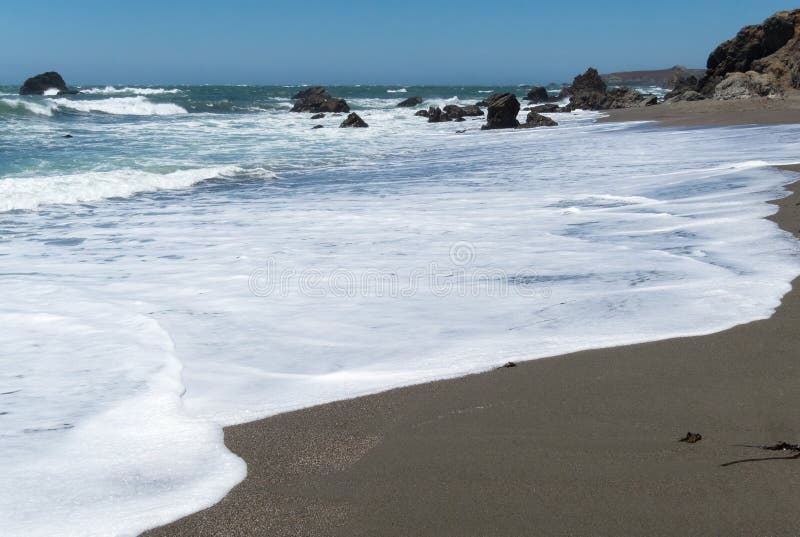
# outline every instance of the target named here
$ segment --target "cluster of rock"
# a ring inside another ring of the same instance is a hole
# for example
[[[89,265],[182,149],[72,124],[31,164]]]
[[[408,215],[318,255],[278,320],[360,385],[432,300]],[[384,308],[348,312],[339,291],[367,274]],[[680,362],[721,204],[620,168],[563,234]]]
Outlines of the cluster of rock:
[[[397,107],[414,107],[420,105],[423,101],[422,97],[418,96],[413,96],[404,100],[397,104]]]
[[[576,77],[571,86],[563,89],[560,97],[570,97],[570,103],[565,107],[565,111],[580,110],[606,110],[656,105],[658,101],[657,96],[650,94],[643,94],[633,89],[625,87],[620,87],[609,90],[605,82],[595,68],[589,68],[586,72]]]
[[[676,88],[665,97],[666,102],[690,101],[711,98],[721,100],[729,100],[765,97],[772,98],[781,96],[785,90],[800,88],[800,36],[796,30],[800,25],[800,9],[776,13],[760,24],[742,28],[735,37],[719,45],[708,57],[706,74],[699,80],[693,77],[677,81]]]
[[[299,92],[292,97],[295,101],[292,112],[301,112],[322,113],[326,112],[335,113],[346,113],[350,112],[350,108],[344,99],[332,97],[322,86],[315,86]]]
[[[495,94],[486,99],[489,104],[487,114],[487,122],[481,129],[488,130],[514,128],[531,128],[549,126],[556,126],[559,124],[551,119],[536,112],[532,111],[527,114],[525,123],[520,124],[517,118],[520,110],[520,104],[515,95],[511,93],[505,93],[501,94]]]
[[[79,91],[69,89],[61,75],[56,71],[47,72],[28,78],[19,89],[19,95],[44,95],[47,91],[55,89],[59,95],[70,94],[77,94]]]
[[[542,86],[534,86],[526,93],[525,100],[533,104],[549,103],[553,103],[559,100],[559,96],[550,96],[546,88]]]
[[[431,107],[427,110],[420,110],[415,113],[416,116],[424,117],[428,118],[428,123],[434,123],[452,121],[460,122],[465,121],[465,117],[482,116],[485,114],[478,105],[471,105],[461,106],[452,104],[445,106],[443,110],[439,107]]]

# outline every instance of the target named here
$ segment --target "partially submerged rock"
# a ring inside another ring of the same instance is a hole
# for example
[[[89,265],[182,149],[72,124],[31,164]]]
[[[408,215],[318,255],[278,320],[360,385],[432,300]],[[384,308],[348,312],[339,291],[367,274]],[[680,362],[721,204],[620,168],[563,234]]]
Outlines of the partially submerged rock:
[[[313,115],[309,118],[313,120],[320,119],[324,118],[326,116],[325,113],[318,113]]]
[[[43,95],[49,90],[57,90],[58,95],[69,94],[77,94],[78,91],[69,89],[64,80],[59,73],[53,71],[47,72],[28,78],[19,89],[19,95]]]
[[[526,122],[519,127],[522,128],[552,127],[553,127],[558,125],[558,123],[550,118],[533,111],[528,113],[526,118]]]
[[[579,109],[584,110],[604,110],[648,106],[658,103],[658,98],[653,95],[644,95],[633,89],[622,87],[609,90],[595,68],[589,68],[585,73],[576,77],[569,88],[565,88],[564,93],[570,97],[570,103],[563,109],[570,111]]]
[[[429,117],[429,111],[424,109],[423,109],[415,112],[414,116],[425,117]]]
[[[527,110],[533,111],[539,113],[558,113],[563,111],[559,105],[555,104],[544,104],[540,105],[527,108]]]
[[[423,102],[422,97],[418,96],[413,96],[408,98],[397,104],[397,107],[412,107],[417,106]]]
[[[428,122],[432,123],[444,122],[452,120],[438,107],[430,107],[428,111]]]
[[[500,93],[494,93],[482,100],[477,102],[475,106],[482,107],[489,107],[492,103],[506,94]]]
[[[451,104],[444,107],[443,111],[449,119],[456,120],[464,117],[483,116],[484,112],[476,105],[472,105],[460,106]]]
[[[310,112],[314,113],[327,112],[336,113],[349,112],[350,108],[344,99],[334,98],[321,86],[315,86],[302,91],[293,96],[296,100],[291,112]]]
[[[355,113],[350,113],[344,121],[340,124],[340,128],[367,128],[368,124],[359,116]]]
[[[519,126],[517,116],[520,110],[520,104],[515,95],[511,93],[505,93],[492,100],[487,113],[487,123],[481,127],[485,130],[515,128]]]
[[[555,99],[550,96],[546,88],[541,86],[535,86],[529,90],[524,99],[532,103],[545,103],[554,101]]]

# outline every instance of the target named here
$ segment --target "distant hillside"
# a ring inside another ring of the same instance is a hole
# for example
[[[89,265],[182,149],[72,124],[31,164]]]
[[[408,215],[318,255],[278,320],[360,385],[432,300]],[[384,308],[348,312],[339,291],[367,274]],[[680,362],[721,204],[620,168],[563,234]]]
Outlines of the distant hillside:
[[[685,75],[693,75],[699,79],[703,77],[706,71],[703,69],[688,69],[682,66],[675,66],[669,69],[640,71],[620,72],[601,75],[604,80],[607,84],[617,86],[621,85],[632,86],[657,86],[665,88],[671,88],[673,84],[672,82],[675,76],[680,74]]]

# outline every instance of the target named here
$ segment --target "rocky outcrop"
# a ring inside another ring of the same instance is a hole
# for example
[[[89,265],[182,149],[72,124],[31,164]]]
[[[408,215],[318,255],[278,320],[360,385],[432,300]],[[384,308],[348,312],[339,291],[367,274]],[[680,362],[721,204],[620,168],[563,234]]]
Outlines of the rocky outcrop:
[[[414,115],[416,116],[423,117],[429,117],[429,111],[424,109],[423,109],[416,111]]]
[[[570,102],[564,109],[568,111],[577,110],[603,110],[648,106],[658,103],[657,97],[653,95],[644,95],[633,89],[622,87],[609,90],[595,68],[589,68],[585,73],[576,77],[571,86],[562,92],[569,96]]]
[[[428,122],[432,123],[444,122],[452,120],[438,107],[430,107],[428,111]]]
[[[412,107],[417,106],[423,102],[422,97],[418,96],[412,96],[402,101],[395,106],[400,107]]]
[[[571,95],[578,92],[592,92],[605,93],[607,90],[607,86],[596,69],[590,67],[586,72],[575,77],[572,84],[569,89]]]
[[[488,107],[496,100],[505,95],[501,93],[496,93],[490,95],[484,99],[476,103],[476,106],[481,107]]]
[[[676,88],[674,84],[676,79],[693,76],[696,78],[704,76],[706,70],[702,69],[689,69],[683,66],[677,65],[667,69],[634,71],[603,74],[601,76],[608,85],[615,86],[654,86],[672,89]]]
[[[517,117],[520,110],[520,104],[515,95],[508,93],[504,93],[494,98],[488,108],[487,115],[487,123],[481,127],[485,130],[513,128],[520,126]]]
[[[673,96],[665,100],[665,103],[687,102],[703,100],[707,98],[698,92],[693,90],[688,90]]]
[[[535,104],[552,102],[558,99],[551,97],[550,96],[546,88],[541,86],[536,86],[531,88],[526,95],[525,99],[531,103]]]
[[[719,45],[708,57],[706,74],[698,85],[698,91],[707,96],[713,96],[717,85],[723,81],[729,73],[755,71],[772,76],[780,86],[800,88],[800,70],[798,64],[800,49],[796,28],[800,25],[800,10],[777,12],[760,24],[742,28],[735,37]]]
[[[344,99],[334,98],[321,86],[315,86],[302,91],[293,96],[296,101],[291,111],[294,112],[307,112],[318,113],[322,112],[339,113],[345,113],[351,110]]]
[[[526,108],[524,109],[539,113],[557,113],[563,111],[561,107],[556,104],[552,103],[550,104],[544,104],[536,106]]]
[[[350,113],[344,121],[340,124],[340,128],[367,128],[368,124],[356,113]]]
[[[720,100],[732,100],[747,99],[759,97],[777,97],[782,93],[775,78],[768,74],[763,74],[753,71],[749,71],[745,73],[730,73],[720,82],[715,87],[713,98]]]
[[[676,74],[670,82],[671,86],[673,89],[664,96],[665,101],[670,101],[678,97],[687,92],[696,92],[699,81],[695,75],[683,73],[685,74]]]
[[[28,78],[19,89],[19,95],[42,95],[49,90],[56,89],[59,95],[68,94],[77,94],[77,90],[70,90],[67,86],[64,80],[58,72],[47,72]]]
[[[552,127],[558,125],[558,123],[550,118],[549,118],[531,110],[527,115],[525,123],[520,125],[520,128]]]
[[[325,114],[323,113],[318,113],[311,116],[310,119],[314,120],[319,119],[321,119],[325,117]]]
[[[476,105],[468,105],[464,106],[452,105],[448,105],[444,107],[443,111],[449,119],[454,120],[460,119],[466,117],[479,116],[483,116],[484,112]]]

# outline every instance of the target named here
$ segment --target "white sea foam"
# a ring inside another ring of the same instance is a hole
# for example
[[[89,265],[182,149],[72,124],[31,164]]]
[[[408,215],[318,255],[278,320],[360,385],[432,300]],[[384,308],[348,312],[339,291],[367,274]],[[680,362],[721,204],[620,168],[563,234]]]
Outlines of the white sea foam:
[[[46,90],[45,90],[43,94],[43,95],[48,96],[53,96],[58,95],[60,89],[56,88],[50,88]]]
[[[141,87],[121,87],[107,86],[103,88],[89,88],[79,90],[83,94],[92,94],[109,95],[120,94],[141,95],[145,96],[149,95],[172,94],[176,94],[181,93],[181,90],[176,88],[168,89],[163,88]]]
[[[596,113],[557,114],[557,128],[481,133],[481,119],[458,124],[430,124],[390,105],[362,111],[370,129],[311,129],[307,115],[279,113],[118,118],[113,122],[76,114],[80,157],[94,145],[109,144],[104,154],[155,170],[166,162],[195,163],[194,169],[164,174],[131,168],[111,173],[3,176],[0,199],[13,198],[19,208],[185,186],[211,176],[256,174],[255,167],[286,170],[279,181],[222,182],[174,195],[169,192],[83,207],[66,205],[0,215],[0,324],[2,419],[0,473],[10,485],[0,488],[0,515],[3,535],[129,535],[213,503],[243,476],[243,465],[223,448],[220,426],[390,387],[487,369],[502,363],[587,348],[709,332],[770,315],[800,269],[797,242],[763,217],[776,210],[765,201],[780,196],[789,176],[762,165],[793,162],[800,153],[800,128],[795,126],[702,130],[653,129],[638,125],[590,124]],[[379,290],[362,278],[376,271],[389,277]],[[35,145],[46,131],[20,130],[17,136]],[[394,283],[418,286],[407,295],[391,294]],[[240,162],[245,169],[209,166],[208,162]],[[285,287],[269,288],[270,276],[285,276]],[[32,128],[51,129],[53,121],[31,121]],[[342,119],[328,116],[320,122],[334,128]],[[414,279],[420,272],[440,279]]]
[[[387,89],[387,93],[407,93],[407,89],[405,88],[402,88],[398,89]]]
[[[34,102],[23,98],[2,98],[0,101],[13,108],[21,109],[33,114],[43,116],[52,116],[57,107],[55,104],[47,101]]]
[[[67,99],[65,98],[53,99],[54,103],[63,108],[84,112],[100,112],[115,115],[172,115],[187,114],[186,110],[180,106],[172,103],[154,103],[141,96],[92,100]]]
[[[234,175],[243,171],[237,166],[220,166],[207,168],[180,170],[169,173],[158,173],[127,169],[104,172],[89,172],[76,174],[34,177],[8,177],[0,179],[0,211],[31,209],[44,205],[77,203],[95,201],[115,197],[125,197],[137,193],[168,189],[184,188],[212,178]]]

